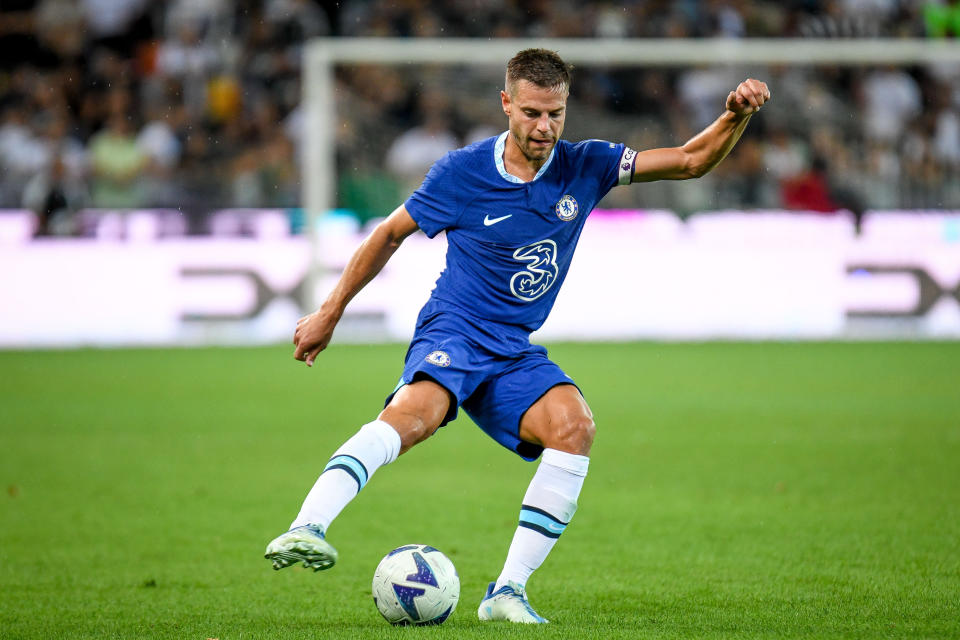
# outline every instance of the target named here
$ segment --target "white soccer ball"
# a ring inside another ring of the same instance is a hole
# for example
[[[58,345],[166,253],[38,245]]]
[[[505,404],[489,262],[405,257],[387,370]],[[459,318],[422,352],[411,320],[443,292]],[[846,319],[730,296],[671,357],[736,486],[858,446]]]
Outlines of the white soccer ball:
[[[429,545],[411,544],[399,547],[387,554],[378,565],[373,578],[372,589],[375,604],[385,619],[393,625],[434,625],[443,623],[455,610],[459,598],[460,588],[459,577],[453,563],[440,551]]]

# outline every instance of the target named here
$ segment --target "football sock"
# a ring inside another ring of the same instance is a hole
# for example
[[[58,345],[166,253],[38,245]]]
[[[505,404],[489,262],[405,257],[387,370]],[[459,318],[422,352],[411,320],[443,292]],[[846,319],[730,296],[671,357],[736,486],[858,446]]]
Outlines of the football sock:
[[[496,582],[495,591],[510,581],[522,586],[525,585],[530,575],[542,564],[576,511],[578,497],[588,470],[589,458],[552,449],[545,449],[541,461],[524,497],[518,526],[511,544],[503,570]]]
[[[359,492],[378,468],[395,460],[399,454],[401,443],[400,435],[386,422],[377,420],[365,425],[335,452],[306,498],[296,519],[291,523],[291,528],[308,524],[318,524],[326,530],[341,511]]]

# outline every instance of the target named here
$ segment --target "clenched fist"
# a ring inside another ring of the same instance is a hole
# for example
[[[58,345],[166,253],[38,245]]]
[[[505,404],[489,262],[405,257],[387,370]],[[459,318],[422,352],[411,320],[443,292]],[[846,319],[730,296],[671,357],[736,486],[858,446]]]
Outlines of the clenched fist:
[[[735,90],[730,92],[726,100],[726,109],[739,116],[750,115],[759,110],[762,105],[770,99],[771,95],[766,83],[750,78],[740,83]]]

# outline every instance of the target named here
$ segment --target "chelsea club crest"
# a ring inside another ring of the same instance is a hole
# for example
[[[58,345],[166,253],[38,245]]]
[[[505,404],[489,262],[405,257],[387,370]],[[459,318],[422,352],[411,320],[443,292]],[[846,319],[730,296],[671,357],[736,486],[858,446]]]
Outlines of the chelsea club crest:
[[[437,366],[444,367],[450,366],[451,358],[446,352],[439,350],[430,353],[425,359],[429,363]]]
[[[570,195],[564,195],[558,202],[555,207],[555,211],[558,217],[563,221],[569,221],[574,219],[578,214],[579,209],[577,201]]]

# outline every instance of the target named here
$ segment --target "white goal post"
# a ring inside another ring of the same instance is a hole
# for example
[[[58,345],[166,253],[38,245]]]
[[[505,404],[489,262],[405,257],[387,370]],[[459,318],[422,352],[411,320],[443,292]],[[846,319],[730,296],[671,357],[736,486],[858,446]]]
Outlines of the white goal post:
[[[306,123],[306,139],[302,149],[302,197],[311,245],[311,275],[307,288],[308,302],[313,306],[316,289],[315,275],[321,265],[316,234],[317,219],[336,205],[335,129],[336,125],[334,67],[339,64],[372,64],[395,65],[426,63],[465,63],[503,66],[519,49],[541,47],[556,51],[569,63],[596,66],[685,66],[707,64],[879,65],[888,64],[960,64],[960,42],[947,40],[900,39],[497,39],[488,40],[467,38],[441,39],[390,38],[320,38],[307,43],[303,68],[303,105]]]

